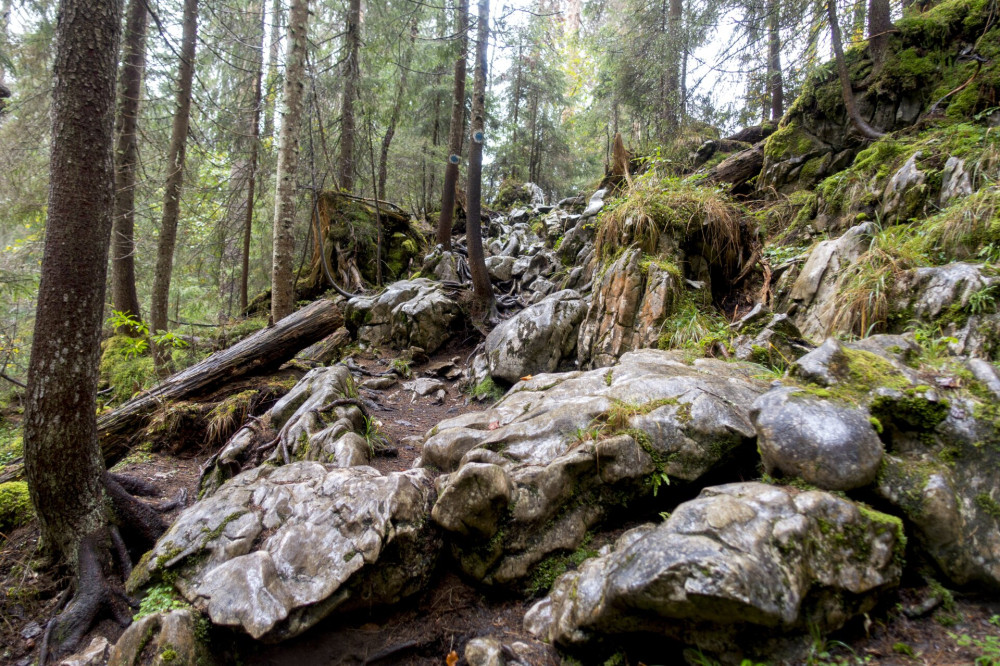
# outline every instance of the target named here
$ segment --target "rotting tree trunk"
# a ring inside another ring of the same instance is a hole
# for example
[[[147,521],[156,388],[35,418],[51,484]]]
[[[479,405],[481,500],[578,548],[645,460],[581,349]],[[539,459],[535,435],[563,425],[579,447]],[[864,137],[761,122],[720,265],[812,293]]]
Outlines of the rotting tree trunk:
[[[494,299],[492,285],[485,263],[481,230],[482,161],[485,138],[485,101],[489,28],[489,0],[479,0],[478,4],[476,57],[470,129],[470,140],[468,178],[467,221],[466,228],[468,251],[468,259],[476,301],[483,305],[487,312],[492,308]]]
[[[294,241],[293,230],[295,218],[296,175],[298,163],[299,143],[298,137],[302,114],[308,25],[308,0],[293,0],[289,13],[287,41],[289,52],[287,57],[282,106],[282,124],[279,141],[273,233],[272,290],[271,313],[273,322],[277,322],[292,313],[295,305],[294,264]]]
[[[456,31],[459,43],[454,70],[454,80],[448,149],[449,153],[444,179],[441,209],[437,227],[436,242],[441,245],[446,251],[450,251],[456,192],[463,139],[465,102],[466,66],[468,47],[468,19],[469,7],[468,0],[459,0],[456,17]]]
[[[342,103],[341,130],[341,141],[338,170],[339,187],[344,191],[349,193],[353,191],[355,168],[355,151],[356,127],[354,109],[354,102],[357,95],[360,73],[359,55],[360,51],[360,0],[350,0],[349,10],[347,18],[346,43],[347,56],[345,61],[344,92]]]
[[[387,164],[389,151],[397,126],[406,89],[407,78],[414,46],[418,33],[418,20],[419,16],[415,14],[412,21],[410,35],[410,41],[407,49],[399,66],[400,70],[400,75],[389,123],[381,143],[380,156],[378,170],[378,184],[375,197],[376,201],[380,199],[385,199],[385,188],[387,177]]]
[[[856,104],[852,84],[844,56],[841,35],[837,15],[835,0],[827,0],[826,3],[831,32],[831,39],[835,57],[837,69],[841,84],[843,98],[849,119],[854,125],[862,136],[872,140],[876,140],[885,134],[874,128],[861,116]]]
[[[714,183],[731,183],[735,188],[744,184],[759,174],[763,166],[764,158],[763,141],[748,149],[744,150],[729,157],[711,169],[706,176],[706,181]]]
[[[768,51],[767,86],[770,109],[770,120],[776,122],[780,120],[784,113],[783,90],[783,84],[780,52],[781,48],[780,27],[780,3],[776,0],[769,0],[767,9],[768,33]]]
[[[135,281],[134,238],[135,185],[138,159],[137,124],[145,56],[148,14],[144,0],[129,0],[124,39],[124,60],[120,74],[118,110],[116,119],[115,182],[115,195],[111,247],[112,254],[111,269],[112,304],[114,309],[140,320],[140,313]],[[121,330],[122,333],[135,333],[130,330]]]
[[[121,3],[102,0],[61,0],[58,12],[52,109],[52,145],[46,230],[33,340],[29,364],[23,436],[27,478],[32,502],[37,511],[42,543],[56,559],[72,568],[76,566],[81,540],[107,526],[101,477],[105,467],[97,444],[96,407],[100,339],[114,201],[114,166],[113,157],[115,91],[122,12]]]
[[[273,327],[266,328],[246,339],[165,380],[155,387],[126,403],[98,420],[101,446],[107,463],[112,464],[126,454],[130,437],[138,431],[147,417],[167,402],[186,399],[206,392],[224,383],[252,374],[259,374],[275,368],[295,356],[297,352],[319,341],[343,325],[343,316],[340,306],[330,300],[319,300],[285,318]]]
[[[150,331],[154,333],[168,331],[168,303],[184,173],[186,148],[189,125],[197,34],[198,0],[184,0],[183,33],[177,84],[177,100],[167,161],[167,174],[151,302]],[[163,371],[169,364],[168,352],[159,345],[152,344],[154,360],[158,370]]]
[[[254,87],[253,108],[250,113],[249,156],[249,166],[243,235],[239,311],[245,311],[248,303],[248,284],[249,262],[254,206],[255,190],[259,149],[260,126],[262,107],[263,48],[265,29],[266,5],[264,0],[260,2],[260,21],[259,40],[255,53],[257,68],[254,79]]]

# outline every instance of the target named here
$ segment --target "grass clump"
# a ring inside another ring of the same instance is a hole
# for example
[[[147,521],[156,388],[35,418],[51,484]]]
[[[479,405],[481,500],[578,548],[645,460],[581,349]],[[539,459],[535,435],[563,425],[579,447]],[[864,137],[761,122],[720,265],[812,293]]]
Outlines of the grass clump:
[[[250,389],[231,396],[216,405],[208,414],[207,436],[209,443],[215,444],[224,443],[240,427],[245,423],[252,410],[254,403],[260,392],[254,389]]]
[[[156,374],[152,357],[145,339],[124,335],[116,335],[106,340],[102,345],[103,351],[99,368],[101,383],[111,387],[112,402],[117,403],[126,401],[139,392],[151,387],[156,382]]]
[[[0,484],[0,533],[5,534],[16,528],[29,522],[35,516],[26,481],[14,481]]]

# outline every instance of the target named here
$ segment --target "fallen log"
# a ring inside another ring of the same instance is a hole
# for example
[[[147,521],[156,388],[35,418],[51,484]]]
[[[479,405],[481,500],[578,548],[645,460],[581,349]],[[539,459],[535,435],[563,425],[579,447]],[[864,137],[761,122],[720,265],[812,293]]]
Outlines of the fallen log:
[[[709,182],[718,183],[731,183],[734,190],[745,184],[760,173],[764,162],[764,142],[759,142],[753,146],[729,157],[708,171],[706,178]]]
[[[343,314],[339,304],[329,300],[319,300],[285,318],[273,326],[264,329],[231,347],[210,356],[201,362],[174,375],[98,419],[98,431],[99,441],[108,466],[112,465],[127,453],[131,436],[142,428],[147,418],[165,403],[195,397],[217,388],[222,384],[245,376],[274,370],[301,350],[321,340],[344,324]]]

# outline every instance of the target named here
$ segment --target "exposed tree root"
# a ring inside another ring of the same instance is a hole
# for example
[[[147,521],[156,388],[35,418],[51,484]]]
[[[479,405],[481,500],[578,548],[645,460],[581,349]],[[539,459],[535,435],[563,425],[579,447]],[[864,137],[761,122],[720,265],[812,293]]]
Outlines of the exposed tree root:
[[[159,513],[176,507],[184,502],[184,494],[160,505],[152,505],[138,500],[135,496],[155,496],[159,494],[153,485],[136,478],[104,472],[101,480],[113,512],[111,524],[82,539],[78,551],[78,565],[73,597],[62,611],[48,623],[40,650],[39,665],[44,666],[50,655],[57,659],[72,652],[103,612],[108,612],[123,627],[131,624],[132,610],[138,607],[138,602],[128,597],[122,584],[132,571],[131,552],[145,552],[167,528]]]

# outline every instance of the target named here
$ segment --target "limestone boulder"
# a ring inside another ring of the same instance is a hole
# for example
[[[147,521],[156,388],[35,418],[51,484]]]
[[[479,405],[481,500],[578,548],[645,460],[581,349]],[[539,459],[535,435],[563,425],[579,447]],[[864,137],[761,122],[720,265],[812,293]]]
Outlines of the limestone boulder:
[[[490,375],[512,384],[524,376],[556,370],[563,359],[571,356],[576,346],[579,325],[586,311],[587,303],[577,291],[565,290],[554,293],[503,322],[491,331],[485,342],[485,351]]]
[[[523,587],[537,565],[556,552],[577,549],[589,529],[628,503],[651,499],[668,485],[690,484],[735,459],[753,458],[755,433],[749,415],[750,405],[767,387],[753,376],[760,372],[759,366],[702,358],[689,365],[676,353],[644,349],[626,354],[614,368],[536,376],[516,384],[492,409],[465,414],[439,424],[429,433],[422,450],[422,465],[446,472],[436,480],[439,497],[431,516],[448,533],[452,553],[465,573],[492,586]]]
[[[432,354],[450,338],[452,324],[462,315],[457,303],[447,295],[440,284],[425,278],[393,282],[380,295],[355,297],[348,302],[347,323],[354,327],[360,341],[375,346],[391,344],[401,348],[417,346]]]
[[[214,662],[206,644],[198,638],[198,614],[187,608],[148,615],[134,622],[122,635],[112,648],[107,662],[108,666],[206,666]],[[151,653],[151,659],[143,659]]]
[[[674,272],[655,263],[644,263],[642,252],[634,249],[624,253],[594,282],[592,300],[581,326],[577,345],[579,361],[582,367],[602,367],[610,365],[623,354],[629,351],[656,346],[665,320],[675,311],[681,296],[681,278]]]
[[[813,628],[825,631],[837,629],[853,616],[871,609],[880,593],[900,583],[905,541],[900,521],[823,491],[804,491],[750,482],[705,488],[697,498],[680,505],[665,522],[625,532],[614,551],[584,562],[579,569],[559,577],[548,596],[537,603],[524,617],[527,631],[566,649],[582,649],[608,636],[659,635],[690,644],[730,664],[745,657],[774,656],[766,643],[784,635],[803,635]]]
[[[157,580],[171,581],[178,592],[216,625],[238,628],[256,639],[275,641],[299,634],[332,613],[392,604],[422,589],[434,569],[441,544],[439,533],[428,518],[435,496],[431,475],[423,468],[384,475],[369,467],[336,468],[318,463],[305,461],[279,467],[264,465],[234,477],[213,494],[185,510],[134,570],[127,587],[133,592]]]

